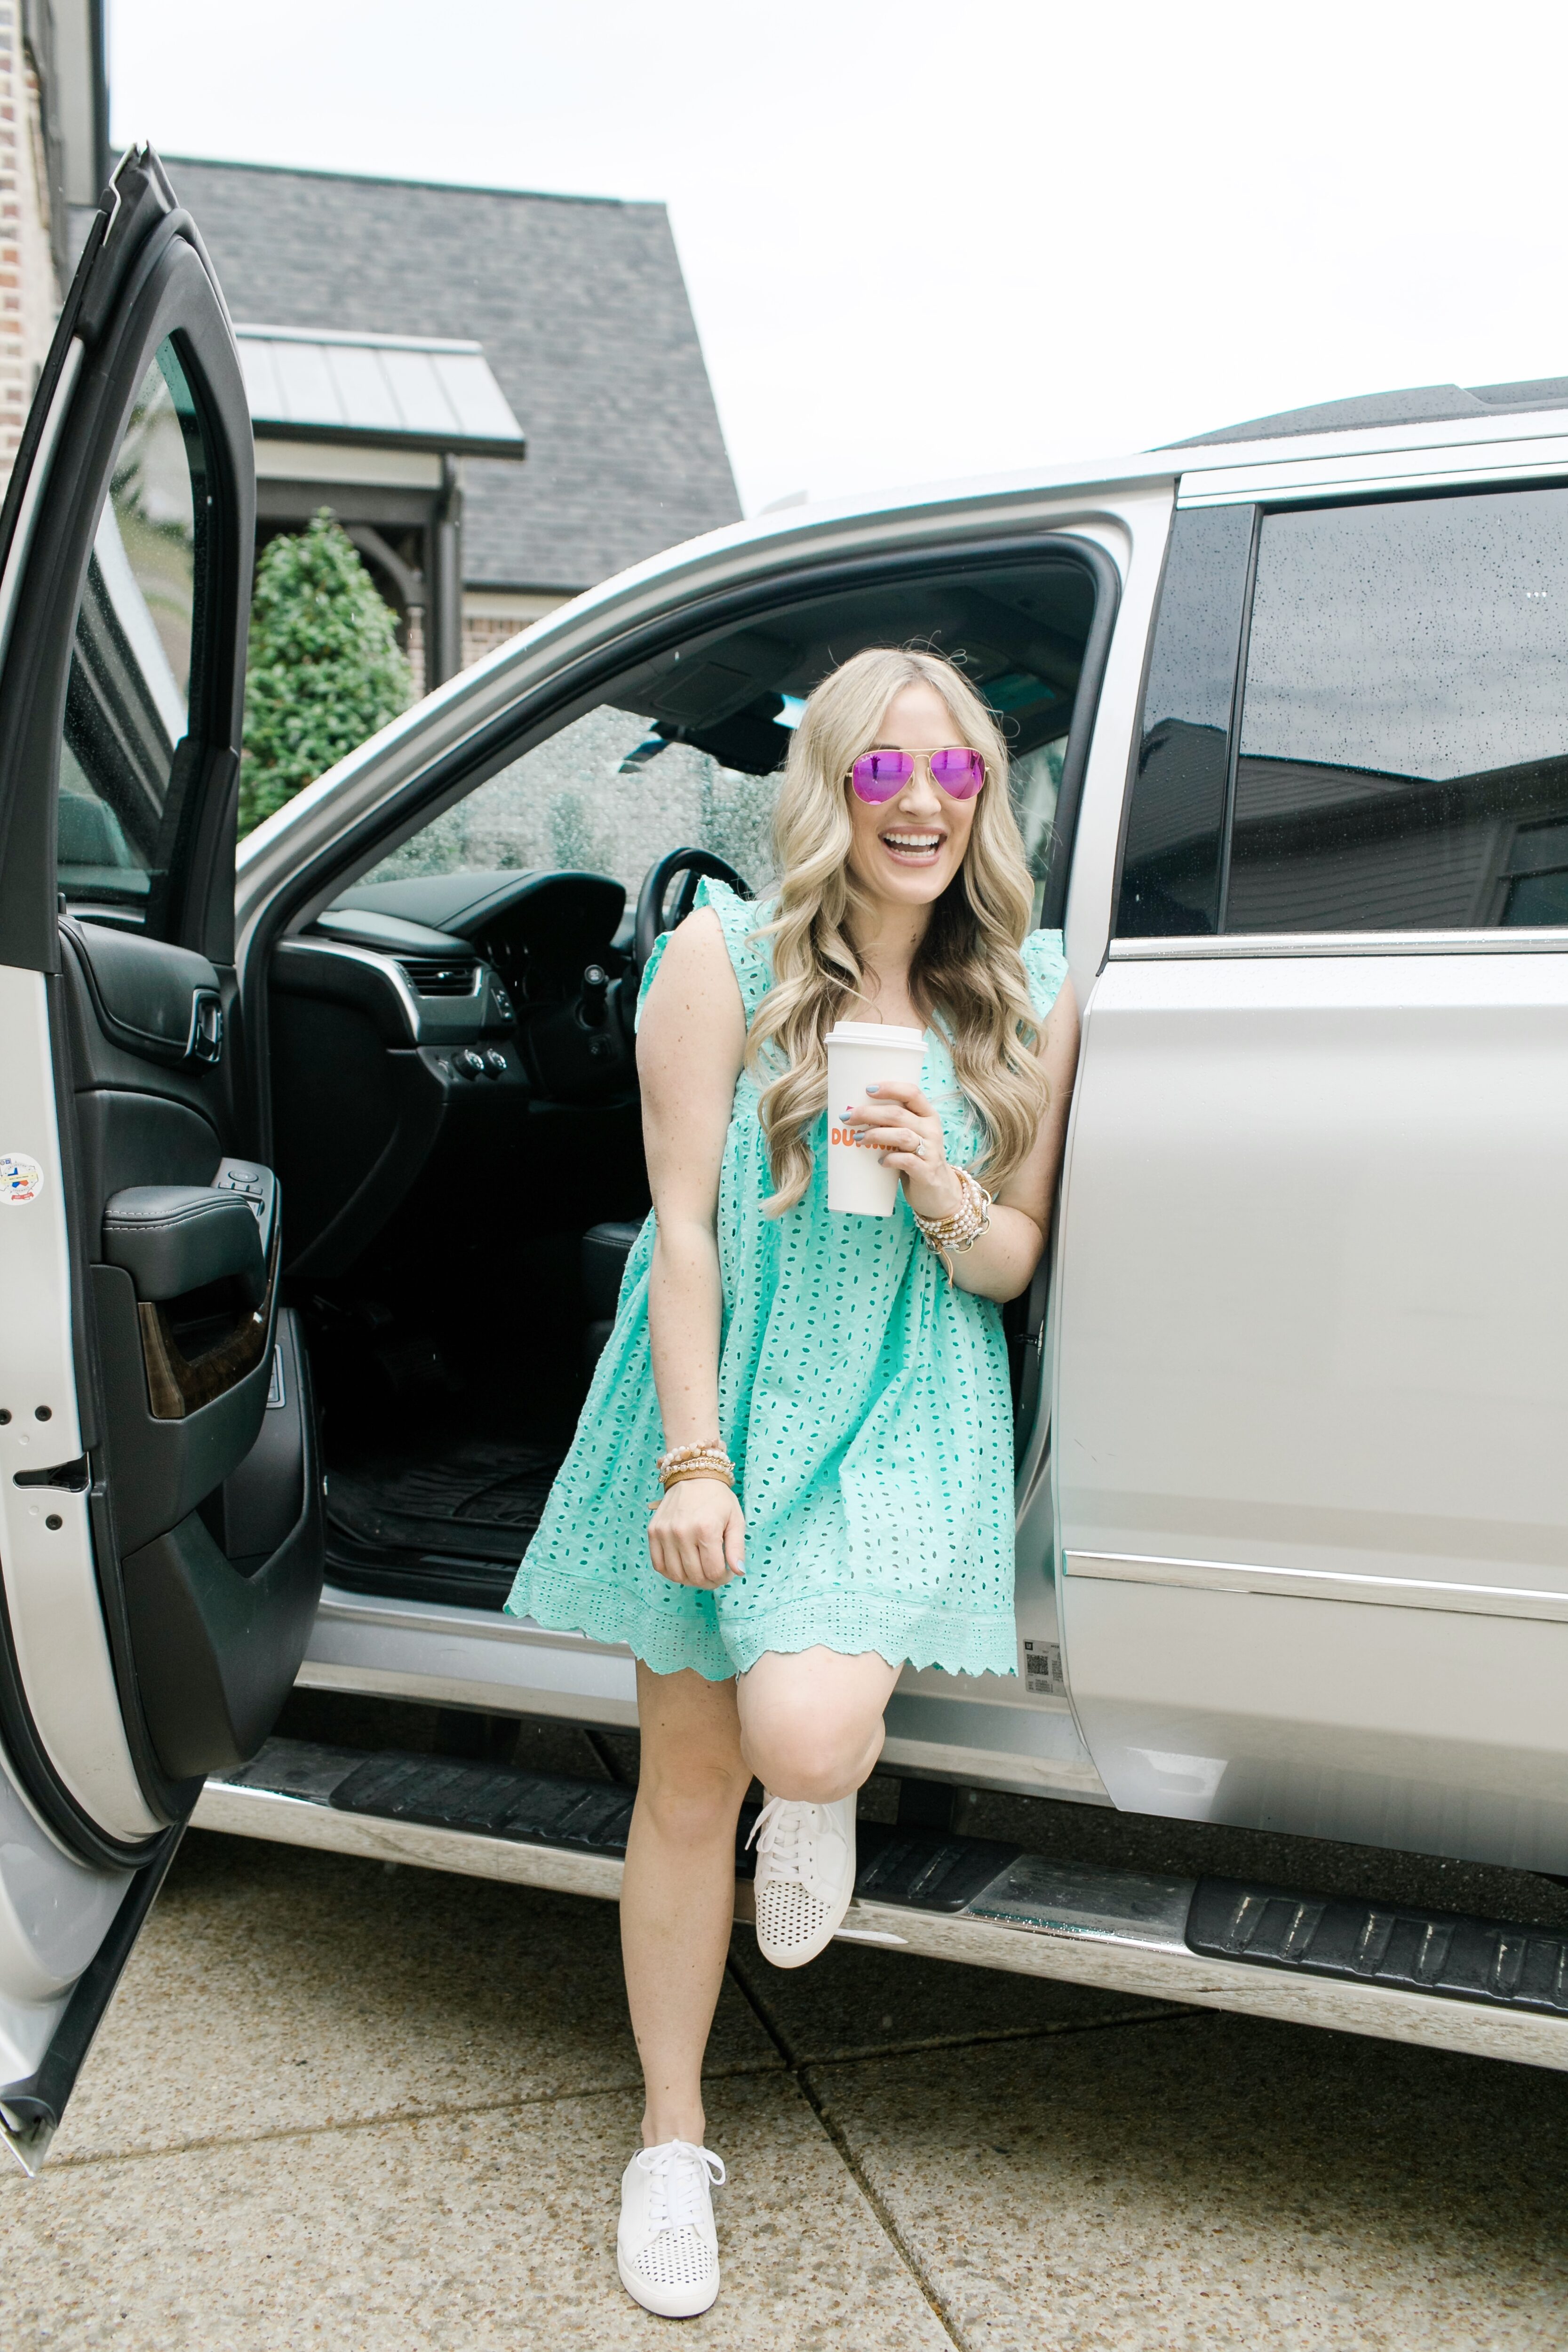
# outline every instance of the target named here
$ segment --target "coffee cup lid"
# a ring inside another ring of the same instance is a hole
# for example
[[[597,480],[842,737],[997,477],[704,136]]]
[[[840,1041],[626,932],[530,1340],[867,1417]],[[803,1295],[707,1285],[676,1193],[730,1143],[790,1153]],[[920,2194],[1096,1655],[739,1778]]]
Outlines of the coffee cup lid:
[[[863,1022],[838,1022],[824,1040],[826,1045],[882,1045],[898,1050],[924,1050],[923,1032],[911,1026]]]

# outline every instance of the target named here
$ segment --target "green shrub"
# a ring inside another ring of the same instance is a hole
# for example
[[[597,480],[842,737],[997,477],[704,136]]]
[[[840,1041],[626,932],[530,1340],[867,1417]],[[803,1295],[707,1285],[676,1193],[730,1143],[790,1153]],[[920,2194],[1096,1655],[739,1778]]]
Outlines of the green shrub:
[[[394,615],[378,593],[356,549],[328,509],[322,509],[300,535],[273,538],[258,562],[251,611],[239,805],[239,832],[247,833],[406,707],[413,696],[410,667],[396,644]]]

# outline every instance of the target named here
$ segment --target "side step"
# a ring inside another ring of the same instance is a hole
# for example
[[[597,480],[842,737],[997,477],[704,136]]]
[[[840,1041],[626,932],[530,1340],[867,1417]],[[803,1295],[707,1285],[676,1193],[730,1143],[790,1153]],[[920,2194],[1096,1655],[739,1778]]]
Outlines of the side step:
[[[1229,1880],[1177,1878],[1062,1864],[999,1842],[860,1823],[858,1888],[840,1937],[937,1958],[1071,1980],[1152,1999],[1212,2007],[1568,2070],[1568,1939],[1539,1929],[1387,1905],[1309,1896]],[[617,1898],[634,1797],[617,1786],[418,1756],[378,1755],[277,1739],[240,1770],[207,1782],[192,1819],[195,1827],[611,1899]],[[737,1839],[737,1919],[752,1917],[747,1809]]]

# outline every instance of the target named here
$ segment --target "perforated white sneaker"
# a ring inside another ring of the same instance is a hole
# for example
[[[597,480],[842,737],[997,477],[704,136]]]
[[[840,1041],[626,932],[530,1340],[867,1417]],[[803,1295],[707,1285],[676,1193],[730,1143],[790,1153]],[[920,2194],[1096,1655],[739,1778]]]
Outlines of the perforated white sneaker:
[[[779,1968],[799,1967],[820,1954],[841,1925],[853,1895],[856,1873],[856,1794],[825,1804],[789,1801],[764,1793],[767,1799],[746,1843],[756,1844],[755,1907],[757,1941],[763,1957]]]
[[[622,2181],[622,2207],[617,2240],[617,2266],[622,2285],[644,2307],[658,2316],[695,2317],[710,2308],[721,2283],[710,2186],[723,2184],[727,2176],[722,2161],[705,2149],[678,2139],[638,2151],[627,2165]]]

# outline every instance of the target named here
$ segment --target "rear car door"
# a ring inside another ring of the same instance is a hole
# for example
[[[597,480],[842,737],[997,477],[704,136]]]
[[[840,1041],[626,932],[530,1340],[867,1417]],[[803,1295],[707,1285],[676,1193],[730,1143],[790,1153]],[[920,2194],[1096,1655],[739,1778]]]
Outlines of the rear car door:
[[[1437,487],[1427,475],[1403,493],[1261,504],[1184,484],[1152,647],[1113,944],[1089,1007],[1066,1202],[1058,1377],[1065,1644],[1075,1705],[1103,1780],[1121,1806],[1561,1871],[1568,1869],[1568,1268],[1561,1236],[1568,1132],[1568,496],[1559,478],[1500,484],[1493,466]]]
[[[249,423],[232,333],[210,266],[154,155],[128,155],[93,223],[29,419],[0,523],[0,2126],[29,2166],[40,2156],[205,1774],[255,1752],[293,1680],[320,1588],[322,1541],[306,1365],[278,1291],[282,1203],[269,1169],[249,1154],[249,1090],[232,1016],[234,825],[255,504]]]

